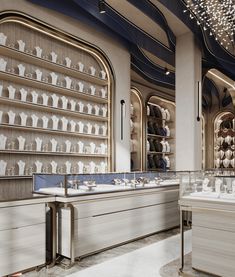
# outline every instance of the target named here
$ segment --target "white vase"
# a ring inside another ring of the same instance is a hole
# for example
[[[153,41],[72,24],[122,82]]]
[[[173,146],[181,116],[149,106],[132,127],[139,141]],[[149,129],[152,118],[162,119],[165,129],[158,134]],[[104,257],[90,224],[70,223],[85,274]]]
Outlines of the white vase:
[[[71,150],[71,141],[67,140],[65,141],[66,149],[65,147],[65,152],[69,153]]]
[[[164,108],[159,108],[161,109],[162,119],[166,120],[166,112]]]
[[[72,100],[70,100],[70,105],[71,111],[75,111],[76,107],[76,101]]]
[[[226,152],[225,150],[225,156],[228,160],[229,159],[231,158],[233,153],[232,152],[231,150],[227,150]]]
[[[4,33],[0,33],[0,45],[4,45],[5,47],[6,43],[7,37]]]
[[[41,58],[42,54],[42,49],[38,46],[35,47],[36,55],[37,57]]]
[[[24,162],[21,160],[20,159],[17,163],[19,172],[19,175],[24,175],[25,167],[25,162]]]
[[[79,112],[83,113],[84,109],[84,103],[80,101],[78,103]]]
[[[92,110],[93,106],[89,103],[87,105],[87,112],[88,114],[92,114]]]
[[[83,153],[84,151],[84,143],[81,141],[80,141],[76,144],[78,144],[78,151],[79,153]]]
[[[100,127],[98,124],[95,124],[94,127],[95,131],[95,135],[99,135],[99,131]]]
[[[38,116],[34,114],[31,115],[32,121],[32,127],[36,128],[38,123]]]
[[[90,66],[89,69],[90,74],[93,76],[95,75],[96,69],[92,66]]]
[[[38,100],[38,93],[34,91],[31,92],[32,98],[32,103],[37,104]]]
[[[51,117],[52,121],[52,126],[53,124],[52,128],[53,130],[57,130],[58,129],[58,125],[59,119],[57,116],[54,115]]]
[[[102,116],[105,117],[107,116],[107,109],[104,105],[101,109],[102,111]]]
[[[105,162],[101,162],[99,166],[99,172],[101,173],[105,173],[106,171],[107,164]]]
[[[23,126],[27,126],[27,118],[28,118],[27,114],[26,114],[23,112],[22,112],[18,115],[20,115],[20,124]]]
[[[107,91],[105,91],[107,90],[103,88],[99,91],[101,92],[101,96],[102,98],[106,98]]]
[[[66,174],[71,174],[71,162],[67,161],[65,162],[66,170]]]
[[[2,123],[2,119],[3,111],[0,111],[0,125]]]
[[[89,122],[86,124],[87,128],[87,133],[90,134],[92,133],[92,124],[89,123]]]
[[[221,186],[223,182],[220,178],[216,178],[215,183],[215,191],[216,193],[220,193],[221,191]]]
[[[0,137],[0,150],[5,150],[6,149],[6,145],[7,137],[5,135],[1,134]]]
[[[102,130],[102,135],[105,136],[107,135],[107,127],[103,125],[101,128]]]
[[[36,173],[41,173],[42,171],[42,162],[41,162],[37,160],[35,163],[36,169]]]
[[[230,145],[233,139],[232,136],[229,135],[225,137],[224,141]]]
[[[72,79],[70,77],[66,76],[65,78],[66,86],[67,89],[71,89]]]
[[[21,101],[27,101],[27,90],[26,90],[23,88],[22,88],[18,91],[20,91],[21,99]]]
[[[43,93],[42,96],[43,101],[43,105],[48,106],[48,102],[49,96],[47,94]]]
[[[107,150],[107,145],[103,143],[100,144],[101,154],[105,155]]]
[[[93,86],[90,86],[89,90],[91,95],[95,95],[96,88],[92,85]]]
[[[94,174],[95,172],[96,165],[92,160],[89,164],[89,173]]]
[[[58,142],[57,142],[54,138],[50,140],[51,144],[51,152],[56,152],[56,150]]]
[[[78,173],[81,174],[84,172],[84,163],[80,161],[77,163],[78,167]]]
[[[4,86],[0,85],[0,97],[2,97],[2,93],[3,87]]]
[[[68,119],[67,119],[64,117],[61,118],[62,124],[62,131],[67,131]]]
[[[43,127],[41,128],[47,129],[48,128],[48,124],[49,118],[45,116],[42,117]]]
[[[168,109],[165,109],[166,119],[166,121],[170,121],[170,113]]]
[[[0,174],[1,176],[5,176],[6,174],[6,172],[7,162],[3,160],[0,160]]]
[[[68,99],[64,96],[61,97],[62,103],[62,109],[67,109],[68,103]]]
[[[78,67],[79,71],[83,72],[84,70],[84,64],[80,62],[78,62]]]
[[[10,86],[12,85],[8,86],[9,98],[10,99],[14,99],[15,97],[15,93],[16,89],[12,86]]]
[[[7,114],[8,114],[8,122],[10,125],[14,125],[15,119],[15,113],[14,112],[10,110]]]
[[[80,82],[78,82],[78,84],[79,92],[83,92],[84,88],[84,83]]]
[[[170,130],[168,126],[166,124],[165,128],[166,132],[166,136],[170,136]]]
[[[18,138],[17,136],[19,146],[19,150],[22,151],[24,150],[25,146],[25,138],[21,136],[19,136]]]
[[[226,153],[222,150],[219,151],[220,155],[220,159],[224,159],[223,158],[225,154]]]
[[[166,149],[166,144],[164,140],[160,141],[160,142],[162,146],[162,152],[166,152],[167,148]]]
[[[100,74],[101,79],[105,79],[106,77],[106,73],[103,69],[102,71],[101,69]]]
[[[18,46],[19,51],[20,51],[24,52],[25,48],[25,42],[21,40],[17,40]]]
[[[230,165],[231,163],[232,168],[235,168],[235,158],[234,158],[230,160]]]
[[[166,166],[168,168],[170,168],[171,162],[170,164],[170,160],[168,156],[165,156]]]
[[[54,161],[53,161],[49,164],[51,164],[51,173],[56,174],[57,172],[57,163]]]
[[[84,123],[80,121],[77,123],[79,128],[79,133],[83,133],[84,131]]]
[[[0,71],[6,71],[7,61],[2,58],[0,58]]]
[[[101,108],[97,105],[94,106],[95,114],[97,116],[99,116],[100,109]]]
[[[51,78],[51,82],[53,85],[57,85],[57,83],[58,75],[53,72],[50,73]]]
[[[216,168],[220,168],[221,162],[223,162],[219,159],[221,158],[217,158],[215,161],[215,166]]]
[[[36,139],[35,137],[36,146],[36,150],[37,152],[41,152],[42,150],[42,138],[41,140],[38,136]]]
[[[224,167],[227,168],[228,168],[230,164],[230,160],[226,158],[222,161]]]
[[[58,106],[59,97],[55,94],[53,94],[51,95],[52,101],[52,107],[57,108]]]
[[[166,148],[166,152],[168,152],[168,154],[171,150],[170,145],[168,141],[165,142]]]
[[[65,64],[67,67],[71,67],[71,59],[68,57],[66,57],[65,60]]]
[[[25,66],[21,64],[20,64],[17,66],[19,71],[19,76],[23,77],[25,74]]]
[[[76,122],[72,120],[70,122],[70,130],[71,132],[75,132],[76,126]]]
[[[52,51],[50,54],[52,62],[56,63],[57,59],[57,54],[56,53]]]
[[[42,79],[42,71],[41,71],[38,69],[36,69],[35,72],[36,76],[36,80],[39,81],[43,80]]]
[[[90,150],[91,154],[95,154],[96,144],[92,142],[88,145],[90,145]]]

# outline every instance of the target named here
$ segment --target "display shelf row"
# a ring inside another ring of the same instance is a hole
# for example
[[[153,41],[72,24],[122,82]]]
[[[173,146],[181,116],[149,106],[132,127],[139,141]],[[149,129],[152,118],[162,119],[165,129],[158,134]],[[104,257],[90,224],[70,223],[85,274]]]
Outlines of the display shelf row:
[[[29,53],[23,52],[11,47],[1,45],[0,48],[1,54],[4,55],[8,56],[17,60],[19,60],[28,63],[32,63],[35,65],[40,66],[49,70],[55,70],[60,73],[64,74],[65,71],[69,76],[71,76],[77,78],[100,85],[107,85],[108,81],[107,79],[103,79],[93,75],[80,70],[80,72],[76,66],[69,67],[62,64],[61,63],[53,62],[50,60],[45,58],[41,58]]]
[[[79,118],[83,118],[89,120],[104,122],[108,122],[108,118],[105,116],[101,116],[90,113],[86,113],[82,112],[74,111],[66,109],[58,108],[50,106],[45,106],[41,104],[36,104],[29,102],[18,101],[13,99],[11,99],[4,97],[0,97],[0,103],[10,105],[16,107],[21,107],[34,110],[40,111],[51,112],[60,114],[67,115],[75,116]]]
[[[158,152],[152,151],[148,151],[147,153],[148,155],[155,154],[159,154],[164,155],[162,154],[168,155],[172,155],[175,153],[171,152]]]
[[[173,137],[169,136],[163,136],[159,135],[151,134],[148,133],[147,135],[148,137],[157,138],[171,139],[175,139]]]
[[[31,86],[38,89],[52,92],[57,93],[68,96],[76,97],[80,99],[86,100],[98,103],[108,103],[108,99],[103,97],[98,96],[89,94],[86,92],[73,89],[70,89],[56,85],[54,85],[50,83],[36,80],[28,77],[20,76],[19,75],[8,72],[2,71],[0,69],[0,79],[26,86]]]

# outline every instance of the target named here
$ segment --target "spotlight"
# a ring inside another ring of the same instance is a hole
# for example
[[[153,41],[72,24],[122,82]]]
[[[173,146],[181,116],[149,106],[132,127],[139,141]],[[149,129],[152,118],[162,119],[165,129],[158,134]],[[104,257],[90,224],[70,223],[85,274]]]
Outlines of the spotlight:
[[[104,13],[106,12],[106,8],[105,1],[103,0],[99,0],[98,5],[99,9],[99,13],[103,14]]]
[[[166,66],[164,70],[165,74],[165,75],[169,75],[170,73],[170,72]]]

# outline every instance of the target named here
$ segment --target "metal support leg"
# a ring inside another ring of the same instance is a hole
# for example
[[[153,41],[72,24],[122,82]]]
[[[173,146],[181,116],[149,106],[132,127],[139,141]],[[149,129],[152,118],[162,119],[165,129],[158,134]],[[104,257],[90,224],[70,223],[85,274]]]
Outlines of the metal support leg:
[[[184,264],[184,211],[182,210],[180,210],[180,229],[181,245],[181,268],[178,270],[181,272],[183,272]]]

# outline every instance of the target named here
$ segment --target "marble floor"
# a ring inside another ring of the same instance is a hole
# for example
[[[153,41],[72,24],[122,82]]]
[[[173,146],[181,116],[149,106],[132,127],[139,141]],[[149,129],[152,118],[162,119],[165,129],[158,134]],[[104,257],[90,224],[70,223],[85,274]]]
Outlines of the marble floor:
[[[29,277],[60,277],[64,276],[69,277],[148,277],[175,277],[179,276],[178,272],[179,264],[180,242],[179,231],[177,228],[172,230],[166,231],[120,246],[114,248],[83,259],[79,261],[77,261],[73,267],[69,269],[65,269],[58,265],[50,269],[43,268],[39,272],[34,271],[23,274],[22,276]],[[192,270],[191,267],[190,255],[191,249],[191,231],[187,231],[185,234],[185,249],[186,257],[185,276],[190,276],[205,277],[209,276]]]

